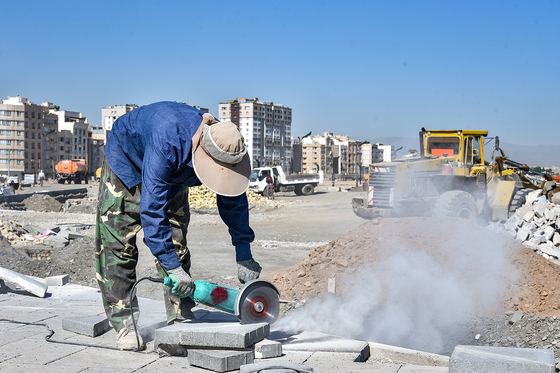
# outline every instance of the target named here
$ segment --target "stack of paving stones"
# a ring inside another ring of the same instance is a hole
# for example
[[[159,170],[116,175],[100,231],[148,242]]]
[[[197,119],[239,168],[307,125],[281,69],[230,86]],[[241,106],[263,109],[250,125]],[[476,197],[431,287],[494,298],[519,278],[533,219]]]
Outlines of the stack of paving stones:
[[[506,231],[519,242],[546,258],[553,261],[560,259],[560,193],[555,194],[550,201],[545,194],[544,196],[542,188],[531,192],[527,195],[525,204],[514,213],[504,224]]]
[[[154,349],[162,356],[180,356],[187,357],[189,364],[218,372],[225,372],[240,369],[241,366],[254,363],[255,358],[269,358],[282,356],[282,343],[266,339],[270,334],[270,327],[269,323],[240,324],[235,316],[217,312],[211,312],[196,320],[191,320],[155,330]]]

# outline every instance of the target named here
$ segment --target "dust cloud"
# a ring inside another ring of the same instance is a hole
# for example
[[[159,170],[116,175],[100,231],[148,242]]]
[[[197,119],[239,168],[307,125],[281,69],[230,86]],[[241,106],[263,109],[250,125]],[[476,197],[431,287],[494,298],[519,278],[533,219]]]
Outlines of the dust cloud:
[[[462,326],[474,316],[490,316],[502,312],[500,301],[506,290],[506,283],[516,275],[515,268],[508,259],[510,255],[504,237],[496,234],[483,234],[486,228],[465,222],[465,226],[447,225],[441,235],[434,235],[433,227],[415,227],[427,234],[406,240],[396,231],[388,238],[377,241],[375,251],[383,253],[376,263],[368,263],[352,276],[342,275],[336,279],[337,286],[336,295],[328,293],[311,299],[303,306],[293,311],[273,325],[273,329],[293,334],[305,331],[320,332],[349,338],[381,343],[430,352],[448,354],[461,339]]]

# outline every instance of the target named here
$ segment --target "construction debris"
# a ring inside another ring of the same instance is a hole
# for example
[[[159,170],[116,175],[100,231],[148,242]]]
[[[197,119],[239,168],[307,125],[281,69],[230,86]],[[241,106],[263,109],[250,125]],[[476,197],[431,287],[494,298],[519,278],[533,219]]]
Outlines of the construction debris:
[[[19,288],[29,292],[39,297],[44,298],[47,290],[48,286],[27,276],[18,273],[4,268],[0,267],[0,278],[7,282],[15,285]]]
[[[560,205],[553,202],[557,200],[556,195],[549,200],[541,188],[532,192],[527,195],[525,204],[520,208],[504,223],[504,227],[512,237],[523,244],[549,260],[556,260],[560,259]]]

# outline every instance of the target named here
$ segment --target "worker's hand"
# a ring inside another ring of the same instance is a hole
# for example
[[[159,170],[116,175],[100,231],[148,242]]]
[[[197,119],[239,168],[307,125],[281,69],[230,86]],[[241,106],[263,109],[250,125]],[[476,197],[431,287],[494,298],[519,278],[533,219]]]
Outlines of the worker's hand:
[[[260,273],[263,268],[253,259],[249,259],[251,260],[239,261],[237,262],[238,268],[238,277],[239,281],[243,284],[252,280],[259,278]]]
[[[168,271],[169,278],[174,282],[171,289],[171,293],[178,295],[180,297],[185,297],[190,295],[193,290],[194,284],[193,280],[189,274],[185,272],[181,266],[176,268]]]

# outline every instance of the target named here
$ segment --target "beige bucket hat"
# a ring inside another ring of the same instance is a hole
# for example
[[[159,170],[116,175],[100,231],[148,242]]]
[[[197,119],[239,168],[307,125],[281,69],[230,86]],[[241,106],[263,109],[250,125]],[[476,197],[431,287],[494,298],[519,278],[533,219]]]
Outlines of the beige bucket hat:
[[[200,181],[208,188],[217,194],[224,196],[238,196],[246,192],[248,188],[251,169],[250,159],[244,144],[244,139],[237,126],[230,121],[216,122],[210,114],[204,114],[202,122],[197,132],[193,137],[192,157],[195,172]]]

